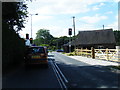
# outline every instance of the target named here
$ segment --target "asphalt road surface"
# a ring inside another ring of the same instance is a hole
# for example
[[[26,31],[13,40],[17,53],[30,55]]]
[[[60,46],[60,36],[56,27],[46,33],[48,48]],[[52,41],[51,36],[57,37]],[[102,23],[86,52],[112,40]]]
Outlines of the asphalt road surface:
[[[54,53],[49,53],[49,68],[40,67],[36,67],[26,68],[24,65],[17,69],[15,71],[3,76],[2,81],[2,88],[61,88],[62,84],[61,82],[63,82],[63,86],[65,86],[68,88],[118,88],[119,84],[118,73],[111,72],[110,70],[105,67],[101,66],[94,66],[78,61],[61,54],[62,53],[52,52]],[[59,74],[57,70],[54,70],[53,64],[56,64],[59,68],[60,72],[64,75],[60,75]],[[62,80],[59,79],[62,78]],[[64,80],[66,79],[67,81]],[[64,79],[63,77],[64,76]]]
[[[118,77],[120,74],[118,74],[109,70],[107,67],[103,66],[95,66],[84,63],[73,59],[65,56],[59,53],[54,52],[53,54],[55,55],[55,59],[59,67],[63,73],[66,77],[69,82],[68,87],[69,88],[119,88],[119,82],[120,78]]]
[[[47,68],[43,66],[34,66],[28,67],[26,68],[23,64],[23,66],[16,70],[15,71],[3,76],[2,81],[3,81],[2,84],[2,88],[60,88],[60,86],[55,74],[52,68],[52,66],[50,62],[49,63],[49,68]]]

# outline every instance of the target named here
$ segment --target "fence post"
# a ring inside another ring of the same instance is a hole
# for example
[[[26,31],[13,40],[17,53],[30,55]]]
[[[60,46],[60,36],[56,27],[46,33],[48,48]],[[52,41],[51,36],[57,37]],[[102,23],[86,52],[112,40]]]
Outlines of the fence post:
[[[91,48],[92,52],[92,59],[95,59],[95,51],[93,47]]]
[[[108,61],[109,59],[109,57],[108,48],[106,48],[106,55]]]
[[[85,51],[85,55],[87,58],[87,47]]]
[[[119,63],[120,61],[120,46],[116,46],[116,52],[118,60]]]
[[[81,50],[80,54],[82,57],[82,47]]]

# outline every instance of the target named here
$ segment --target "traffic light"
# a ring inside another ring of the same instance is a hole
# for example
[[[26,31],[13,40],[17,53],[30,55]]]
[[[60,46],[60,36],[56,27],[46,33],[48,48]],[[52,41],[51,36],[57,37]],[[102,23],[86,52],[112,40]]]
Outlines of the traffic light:
[[[29,39],[29,34],[26,34],[26,39]]]
[[[69,28],[69,35],[72,35],[72,28]]]
[[[33,38],[30,38],[30,42],[32,45],[33,41]]]

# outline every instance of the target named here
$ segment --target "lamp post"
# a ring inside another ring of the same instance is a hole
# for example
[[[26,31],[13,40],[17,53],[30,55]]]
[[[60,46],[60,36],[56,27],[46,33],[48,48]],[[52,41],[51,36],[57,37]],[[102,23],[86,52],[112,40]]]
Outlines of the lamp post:
[[[32,37],[32,15],[38,15],[38,13],[34,14],[30,14],[31,16],[31,39]]]

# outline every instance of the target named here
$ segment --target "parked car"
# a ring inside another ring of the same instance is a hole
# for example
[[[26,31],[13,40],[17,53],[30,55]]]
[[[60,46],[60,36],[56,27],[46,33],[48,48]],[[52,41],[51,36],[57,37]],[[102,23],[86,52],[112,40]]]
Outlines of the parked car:
[[[37,64],[41,65],[45,65],[48,66],[48,55],[47,48],[42,46],[30,46],[32,47],[28,47],[26,52],[25,59],[25,64],[28,65],[39,65]]]
[[[64,52],[64,50],[58,49],[58,50],[55,51],[59,52]]]

